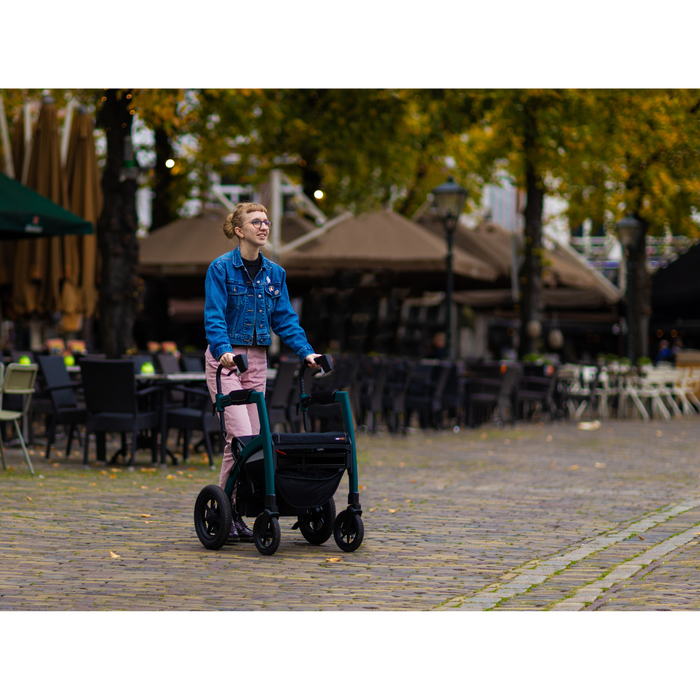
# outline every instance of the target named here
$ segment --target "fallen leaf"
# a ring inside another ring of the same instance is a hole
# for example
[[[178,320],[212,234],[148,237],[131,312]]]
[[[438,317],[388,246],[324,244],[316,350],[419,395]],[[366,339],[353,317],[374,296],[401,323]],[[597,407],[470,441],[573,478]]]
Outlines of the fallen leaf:
[[[141,489],[146,490],[150,489],[149,488],[148,486],[143,485],[142,484]]]
[[[121,555],[119,555],[112,551],[110,551],[110,557],[116,559],[117,559],[121,558]]]
[[[389,499],[385,498],[384,497],[383,502],[388,502],[388,500]]]
[[[504,442],[505,445],[509,445],[510,444],[510,440],[509,439],[505,439]]]
[[[406,466],[405,465],[405,462],[400,462],[399,466],[402,467]]]
[[[342,561],[340,557],[332,557],[330,558],[326,558],[326,561],[334,563]]]
[[[659,437],[661,437],[663,434],[663,432],[659,430],[656,431],[656,436]]]
[[[482,440],[487,438],[487,433],[483,432],[480,437],[481,437]]]
[[[184,475],[184,472],[182,471],[177,471],[177,474],[180,475]]]
[[[383,461],[378,461],[377,464],[378,467],[383,466]]]
[[[174,475],[168,474],[166,478],[168,479],[172,479],[176,477],[172,476]]]
[[[570,469],[575,470],[579,468],[579,465],[575,464],[577,465],[572,465],[570,468]]]
[[[196,471],[196,468],[194,467],[189,467],[188,470],[191,471]]]
[[[91,486],[95,486],[98,484],[95,482],[91,482],[90,486],[91,484]]]
[[[373,508],[371,508],[370,507],[369,512],[373,512],[377,509]]]
[[[406,499],[405,502],[407,503],[411,503],[412,501],[412,499]]]
[[[139,517],[148,518],[153,517],[149,514],[145,514],[143,513],[139,515],[141,516]]]
[[[416,483],[416,480],[414,479],[415,480],[411,480],[410,483]]]
[[[579,422],[577,426],[580,430],[592,431],[600,428],[601,424],[599,420],[595,420],[591,422]]]
[[[594,466],[597,468],[605,468],[606,466],[606,464],[605,463],[595,462]]]
[[[637,535],[639,539],[644,540],[645,540],[647,539],[642,536],[638,534],[639,535]]]
[[[551,464],[552,467],[555,467],[556,466],[556,462],[554,459]]]
[[[553,439],[552,435],[547,435],[546,440],[547,442],[551,442]]]
[[[389,509],[389,513],[396,513],[397,511],[397,509]]]
[[[160,491],[164,488],[162,487],[158,487],[157,486],[156,491]]]
[[[145,520],[142,522],[149,524],[150,524],[153,522],[149,520]]]
[[[33,499],[31,497],[27,496],[27,498],[26,496],[27,500],[32,501]]]
[[[116,479],[117,477],[117,475],[116,474],[113,474],[109,475],[109,478],[112,479]]]

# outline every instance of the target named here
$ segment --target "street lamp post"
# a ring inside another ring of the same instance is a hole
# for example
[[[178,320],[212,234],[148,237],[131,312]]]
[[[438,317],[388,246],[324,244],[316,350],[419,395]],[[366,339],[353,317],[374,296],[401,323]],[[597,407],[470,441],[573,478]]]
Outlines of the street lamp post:
[[[450,176],[446,182],[432,190],[435,205],[446,232],[447,246],[446,266],[447,270],[446,300],[447,306],[446,335],[446,348],[448,357],[453,357],[453,342],[452,301],[454,285],[453,272],[453,251],[454,233],[458,220],[467,198],[467,191],[456,183]]]
[[[627,274],[627,281],[625,294],[627,301],[627,323],[628,331],[627,340],[628,356],[631,364],[635,363],[634,352],[633,329],[635,324],[634,317],[634,308],[636,293],[634,278],[634,263],[632,256],[637,247],[642,229],[642,222],[633,217],[627,216],[616,223],[617,232],[625,254]]]

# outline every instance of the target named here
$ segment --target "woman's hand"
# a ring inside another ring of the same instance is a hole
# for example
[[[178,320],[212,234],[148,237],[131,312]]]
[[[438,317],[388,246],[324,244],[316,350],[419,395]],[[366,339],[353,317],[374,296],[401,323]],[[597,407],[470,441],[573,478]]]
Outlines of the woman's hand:
[[[220,364],[225,368],[230,369],[235,367],[234,357],[234,353],[227,352],[222,355],[219,359]]]
[[[305,357],[305,363],[306,361],[311,369],[321,369],[320,365],[316,364],[315,359],[322,356],[321,354],[310,354]]]

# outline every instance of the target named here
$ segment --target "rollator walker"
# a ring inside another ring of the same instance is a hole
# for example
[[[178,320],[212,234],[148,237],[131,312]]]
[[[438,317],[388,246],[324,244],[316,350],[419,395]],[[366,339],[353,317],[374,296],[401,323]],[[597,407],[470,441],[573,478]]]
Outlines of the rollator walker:
[[[213,408],[219,415],[224,440],[229,440],[225,430],[224,413],[226,406],[256,404],[260,422],[260,434],[256,436],[233,436],[229,444],[234,456],[234,463],[224,489],[214,485],[205,486],[198,495],[194,510],[195,529],[202,544],[208,549],[219,549],[227,542],[233,518],[231,496],[236,485],[236,509],[241,516],[254,517],[253,540],[260,554],[271,555],[277,551],[281,538],[279,518],[290,516],[296,519],[291,529],[298,529],[309,544],[322,545],[333,535],[338,547],[347,553],[360,548],[364,533],[358,489],[358,475],[353,422],[348,392],[336,390],[321,390],[305,393],[304,376],[308,364],[303,361],[299,376],[300,395],[297,410],[302,412],[306,433],[271,433],[264,393],[252,390],[239,390],[224,394],[221,387],[222,365],[217,369],[217,393]],[[339,403],[345,432],[309,432],[308,408],[313,405]],[[336,514],[334,495],[346,471],[348,475],[349,487],[347,508]],[[322,366],[321,375],[333,370],[330,356],[322,356],[315,361]],[[246,355],[238,355],[234,358],[239,375],[248,368]]]

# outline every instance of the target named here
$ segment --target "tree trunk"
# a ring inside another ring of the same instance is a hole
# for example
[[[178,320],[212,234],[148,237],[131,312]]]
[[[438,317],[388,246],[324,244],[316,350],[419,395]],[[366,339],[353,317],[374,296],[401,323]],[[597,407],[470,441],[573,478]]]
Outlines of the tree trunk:
[[[525,221],[525,254],[523,264],[519,272],[521,296],[520,301],[520,315],[521,325],[519,339],[519,358],[523,359],[524,355],[537,352],[538,338],[541,333],[542,307],[542,220],[544,197],[544,190],[541,179],[532,162],[531,156],[536,146],[536,118],[533,109],[526,106],[524,142],[527,202],[524,213]],[[539,332],[533,337],[531,333],[539,323]]]
[[[150,230],[155,230],[171,222],[175,219],[172,202],[171,185],[173,178],[171,169],[166,166],[167,160],[174,157],[174,151],[169,136],[163,128],[156,128],[155,133],[155,149],[156,157],[154,191],[152,206],[152,220]]]
[[[138,292],[138,282],[135,271],[138,260],[136,197],[137,184],[135,177],[123,177],[125,136],[131,136],[132,116],[129,112],[130,93],[125,90],[105,90],[106,99],[103,103],[99,116],[99,124],[106,130],[107,146],[107,160],[102,179],[104,206],[97,225],[98,240],[102,261],[102,269],[100,293],[100,331],[102,351],[111,359],[118,359],[129,349],[133,347],[133,332]]]
[[[641,357],[649,357],[648,336],[648,326],[651,313],[651,282],[646,265],[646,224],[638,215],[637,217],[642,223],[642,231],[638,244],[630,250],[627,301],[627,318],[632,340],[632,354],[631,361],[635,362]]]

